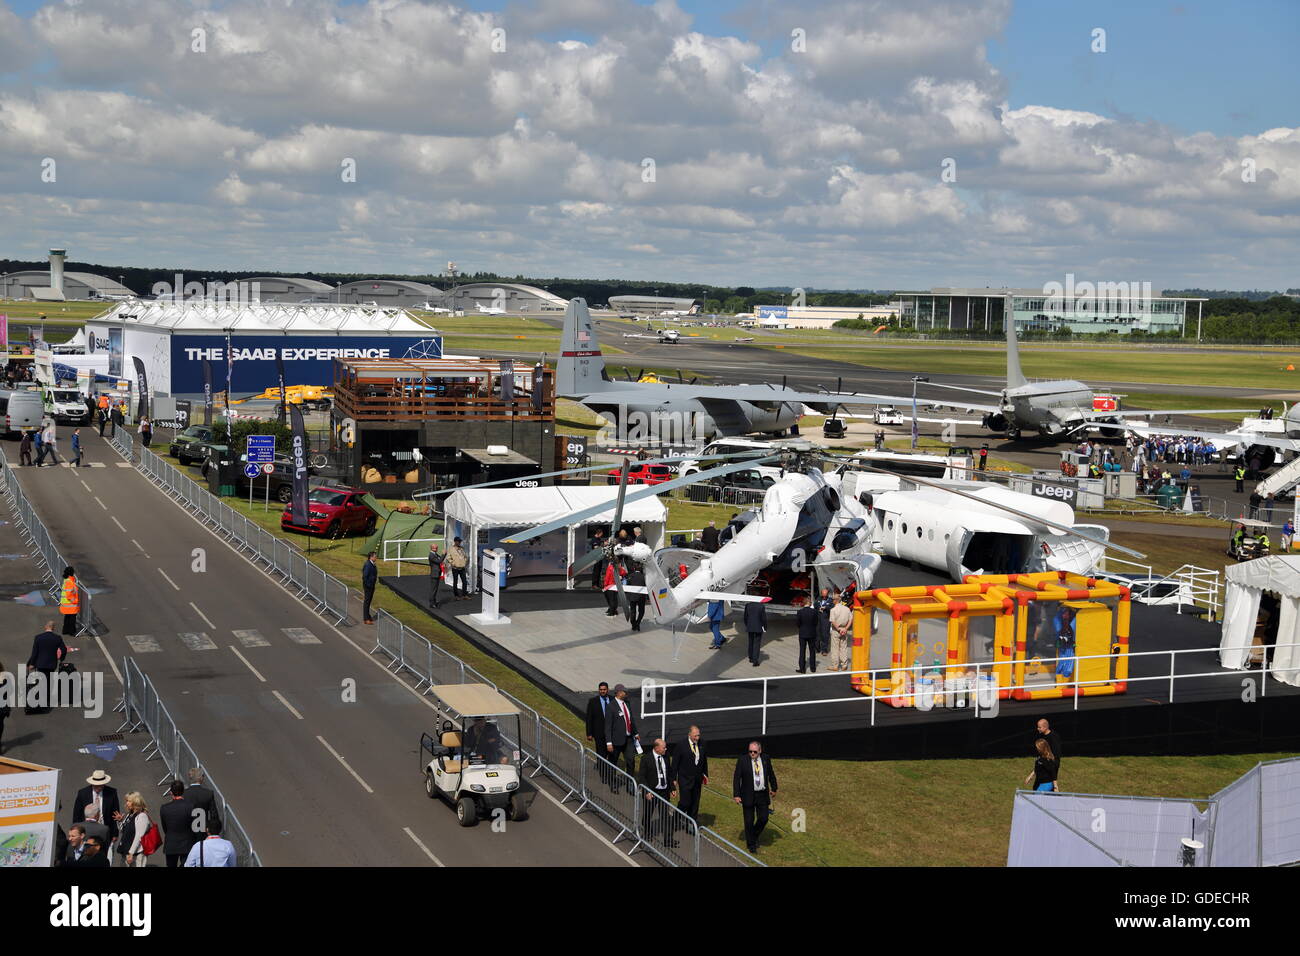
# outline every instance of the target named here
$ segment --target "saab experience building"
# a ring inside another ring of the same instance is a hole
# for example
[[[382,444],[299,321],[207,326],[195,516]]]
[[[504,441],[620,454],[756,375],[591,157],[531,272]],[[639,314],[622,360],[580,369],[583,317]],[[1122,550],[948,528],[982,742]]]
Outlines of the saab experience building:
[[[1005,316],[1011,316],[1018,330],[1057,331],[1068,328],[1073,334],[1178,332],[1185,335],[1189,317],[1196,321],[1198,339],[1204,298],[1168,297],[1152,293],[1139,283],[1087,284],[1070,282],[1056,296],[1040,289],[936,288],[927,293],[896,293],[901,301],[901,319],[917,329],[977,330],[992,333],[1003,331]]]
[[[144,364],[151,390],[162,395],[195,396],[204,393],[206,361],[214,392],[226,388],[228,339],[233,356],[232,395],[255,394],[278,384],[277,359],[283,360],[287,385],[332,385],[335,358],[388,359],[410,357],[441,358],[442,336],[402,310],[349,305],[264,303],[224,304],[211,301],[179,302],[153,300],[124,302],[85,325],[88,353],[107,355],[107,375],[134,380],[134,358],[139,357]]]

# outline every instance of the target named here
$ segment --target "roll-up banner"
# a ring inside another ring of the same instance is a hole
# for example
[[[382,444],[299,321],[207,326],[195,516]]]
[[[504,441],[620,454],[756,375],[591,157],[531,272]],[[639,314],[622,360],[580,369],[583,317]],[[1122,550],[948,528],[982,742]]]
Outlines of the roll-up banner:
[[[502,401],[507,402],[513,401],[514,395],[514,381],[513,360],[507,359],[500,361],[500,396]]]

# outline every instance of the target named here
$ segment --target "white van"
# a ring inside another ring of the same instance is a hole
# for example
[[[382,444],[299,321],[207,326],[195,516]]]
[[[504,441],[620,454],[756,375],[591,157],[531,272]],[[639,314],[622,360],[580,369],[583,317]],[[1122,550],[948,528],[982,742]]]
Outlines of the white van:
[[[32,430],[40,428],[45,416],[44,404],[39,393],[32,391],[20,391],[0,389],[0,434],[9,435],[22,431]]]
[[[749,450],[775,451],[774,442],[742,438],[719,438],[708,443],[700,454],[703,459],[709,456],[732,454]],[[681,461],[678,467],[678,474],[683,477],[708,469],[741,460],[737,459],[702,461],[695,459]],[[781,468],[759,465],[758,470],[777,479],[781,474]]]

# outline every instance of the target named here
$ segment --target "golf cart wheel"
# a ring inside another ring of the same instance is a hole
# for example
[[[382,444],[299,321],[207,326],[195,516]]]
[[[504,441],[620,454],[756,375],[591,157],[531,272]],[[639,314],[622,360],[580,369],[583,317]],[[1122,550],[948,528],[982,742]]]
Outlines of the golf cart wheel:
[[[431,799],[436,798],[438,794],[433,775],[431,771],[425,771],[425,787],[426,795]]]
[[[473,827],[478,821],[478,816],[476,804],[472,798],[467,796],[462,796],[457,800],[456,807],[457,820],[462,827]]]
[[[508,809],[508,819],[513,822],[519,822],[527,819],[528,815],[527,808],[522,798],[522,794],[517,793],[511,796]]]

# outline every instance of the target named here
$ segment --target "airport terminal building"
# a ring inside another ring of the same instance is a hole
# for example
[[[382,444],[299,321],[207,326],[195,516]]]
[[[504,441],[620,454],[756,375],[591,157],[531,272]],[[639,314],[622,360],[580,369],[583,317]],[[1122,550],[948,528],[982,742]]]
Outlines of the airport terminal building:
[[[609,296],[608,303],[610,309],[621,315],[640,316],[656,316],[666,311],[688,312],[694,305],[696,300],[689,298],[636,295]]]
[[[1074,334],[1185,332],[1189,316],[1199,324],[1205,298],[1168,297],[1152,293],[1138,283],[1077,283],[1071,282],[1054,295],[1051,289],[934,288],[928,292],[899,293],[902,320],[917,329],[974,330],[995,333],[1002,331],[1004,318],[1010,314],[1018,330],[1056,331],[1067,328]]]

